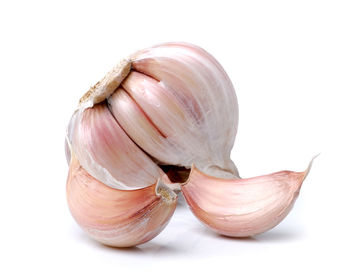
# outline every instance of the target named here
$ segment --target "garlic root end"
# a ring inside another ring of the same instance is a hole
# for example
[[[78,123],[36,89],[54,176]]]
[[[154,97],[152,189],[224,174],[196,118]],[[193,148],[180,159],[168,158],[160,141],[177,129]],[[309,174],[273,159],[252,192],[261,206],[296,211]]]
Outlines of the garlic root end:
[[[131,61],[127,59],[124,59],[117,64],[111,71],[109,71],[105,77],[99,81],[84,94],[81,98],[79,102],[79,108],[82,109],[90,108],[96,104],[102,102],[112,94],[126,77],[129,73],[131,69]]]

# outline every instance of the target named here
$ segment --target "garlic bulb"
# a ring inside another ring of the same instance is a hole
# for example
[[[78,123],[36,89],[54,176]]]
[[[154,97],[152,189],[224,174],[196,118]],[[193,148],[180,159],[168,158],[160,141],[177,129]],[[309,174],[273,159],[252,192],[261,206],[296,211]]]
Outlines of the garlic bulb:
[[[293,173],[283,176],[272,174],[264,178],[240,179],[237,169],[230,157],[238,126],[238,103],[231,81],[219,63],[203,49],[193,45],[182,43],[166,43],[139,51],[122,61],[84,95],[72,117],[67,130],[66,153],[70,168],[67,185],[68,203],[73,216],[81,227],[96,240],[112,246],[133,246],[148,241],[159,233],[171,217],[176,205],[176,191],[181,189],[191,209],[198,218],[219,233],[232,236],[248,236],[263,232],[277,224],[288,213],[300,187],[304,174]],[[242,213],[250,216],[238,216]],[[184,182],[181,187],[178,182]]]

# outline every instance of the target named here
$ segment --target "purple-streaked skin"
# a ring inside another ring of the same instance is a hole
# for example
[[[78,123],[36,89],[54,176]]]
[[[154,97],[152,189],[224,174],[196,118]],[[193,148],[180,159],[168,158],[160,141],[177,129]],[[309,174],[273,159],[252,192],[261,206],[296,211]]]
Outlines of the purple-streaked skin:
[[[109,187],[97,180],[87,173],[85,169],[81,166],[75,157],[72,157],[67,183],[67,197],[70,210],[74,218],[81,227],[84,230],[94,239],[104,244],[117,247],[128,247],[138,245],[147,242],[159,234],[169,221],[175,209],[177,198],[175,194],[169,189],[163,186],[158,182],[142,189],[130,190],[120,190]]]
[[[232,237],[247,237],[262,233],[274,227],[284,219],[292,208],[295,201],[298,195],[302,184],[311,166],[311,162],[309,167],[306,171],[302,172],[283,171],[257,177],[244,179],[221,179],[209,176],[201,172],[193,166],[188,181],[180,186],[183,194],[190,208],[196,217],[203,223],[216,232],[220,234]]]

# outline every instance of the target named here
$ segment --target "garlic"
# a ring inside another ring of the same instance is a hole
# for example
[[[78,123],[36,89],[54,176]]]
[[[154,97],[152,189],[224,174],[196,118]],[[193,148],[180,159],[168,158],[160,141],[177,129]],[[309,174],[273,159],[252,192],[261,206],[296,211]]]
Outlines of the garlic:
[[[119,247],[128,247],[144,243],[158,235],[167,224],[175,209],[176,205],[176,194],[165,186],[160,182],[141,189],[133,190],[120,190],[109,187],[89,175],[79,164],[76,158],[72,158],[67,183],[67,198],[71,213],[80,226],[94,239],[104,244]]]
[[[306,177],[311,167],[312,161],[306,171],[302,172],[283,171],[247,179],[220,179],[206,175],[193,167],[187,182],[183,184],[181,189],[186,200],[192,211],[199,220],[213,230],[223,235],[234,237],[247,237],[262,233],[274,227],[284,219],[291,209],[299,193],[302,183]]]
[[[159,233],[171,217],[176,205],[176,196],[173,192],[181,189],[194,213],[202,221],[218,232],[226,235],[239,236],[253,235],[273,227],[287,214],[306,174],[288,172],[250,179],[240,179],[237,168],[230,158],[230,153],[234,143],[238,124],[238,103],[232,83],[222,67],[214,58],[201,48],[186,43],[166,43],[139,51],[122,61],[83,96],[68,125],[66,139],[66,155],[70,168],[67,184],[68,203],[73,216],[81,227],[97,240],[105,244],[121,247],[137,245],[151,239]]]

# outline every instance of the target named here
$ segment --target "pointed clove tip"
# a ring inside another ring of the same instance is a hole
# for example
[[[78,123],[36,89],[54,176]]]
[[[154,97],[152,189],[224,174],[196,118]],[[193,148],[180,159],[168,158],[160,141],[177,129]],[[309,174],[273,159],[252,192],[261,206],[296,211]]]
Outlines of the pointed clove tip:
[[[312,167],[314,160],[322,153],[320,153],[316,154],[315,156],[313,156],[308,165],[308,166],[304,172],[303,182],[305,180],[309,173]]]

